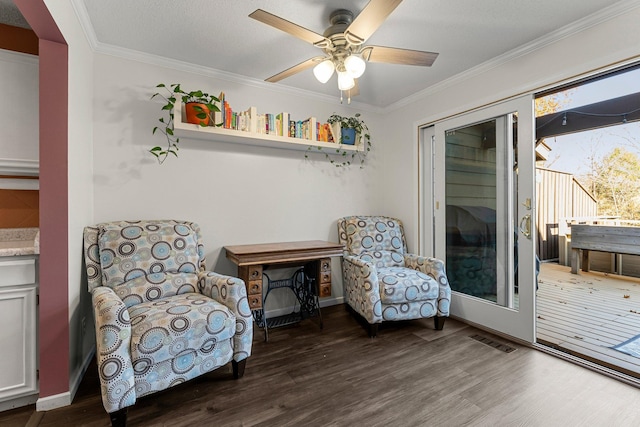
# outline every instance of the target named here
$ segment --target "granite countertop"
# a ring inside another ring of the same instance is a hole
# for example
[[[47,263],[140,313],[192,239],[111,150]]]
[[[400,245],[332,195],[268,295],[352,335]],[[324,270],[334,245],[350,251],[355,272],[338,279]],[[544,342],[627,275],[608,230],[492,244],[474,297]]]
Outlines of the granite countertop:
[[[0,228],[0,256],[11,256],[39,254],[39,228]]]

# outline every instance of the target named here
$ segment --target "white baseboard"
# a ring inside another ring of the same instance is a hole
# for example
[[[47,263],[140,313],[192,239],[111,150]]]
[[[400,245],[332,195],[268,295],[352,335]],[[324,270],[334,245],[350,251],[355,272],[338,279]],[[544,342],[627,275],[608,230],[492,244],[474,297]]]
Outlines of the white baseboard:
[[[338,297],[327,298],[320,300],[320,306],[321,308],[335,305],[344,304],[344,298],[345,297],[342,296]]]
[[[29,405],[37,401],[38,397],[37,393],[32,395],[24,396],[19,398],[8,400],[9,401],[0,402],[0,412],[6,411],[24,406]]]
[[[72,402],[78,389],[91,362],[95,355],[96,347],[94,346],[90,352],[86,355],[80,368],[76,372],[75,376],[70,382],[70,386],[71,398]]]
[[[36,411],[46,411],[62,407],[71,405],[72,402],[91,361],[95,354],[95,346],[86,356],[80,368],[76,372],[75,376],[70,382],[70,391],[55,395],[37,399],[36,404]]]
[[[36,411],[46,411],[70,405],[72,400],[71,398],[71,394],[68,390],[67,392],[42,398],[38,398],[36,402]]]

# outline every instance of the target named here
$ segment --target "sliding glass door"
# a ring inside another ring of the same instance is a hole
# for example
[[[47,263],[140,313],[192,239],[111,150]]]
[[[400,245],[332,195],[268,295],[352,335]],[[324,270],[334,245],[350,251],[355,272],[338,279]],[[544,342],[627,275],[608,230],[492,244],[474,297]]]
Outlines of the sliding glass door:
[[[534,304],[535,287],[534,208],[534,161],[533,100],[531,96],[526,96],[436,123],[433,147],[433,235],[435,256],[446,261],[447,272],[453,292],[451,306],[452,315],[514,337],[530,342],[535,341]]]

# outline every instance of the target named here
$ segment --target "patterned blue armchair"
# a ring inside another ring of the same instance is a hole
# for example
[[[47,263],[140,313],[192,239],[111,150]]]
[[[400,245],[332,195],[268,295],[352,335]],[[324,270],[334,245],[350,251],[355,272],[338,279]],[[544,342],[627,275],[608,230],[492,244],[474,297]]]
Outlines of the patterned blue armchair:
[[[349,216],[338,220],[339,241],[345,246],[342,266],[345,292],[348,306],[368,322],[370,337],[376,336],[378,324],[384,321],[407,320],[434,317],[436,330],[441,330],[449,313],[451,290],[445,272],[444,263],[440,260],[407,253],[403,227],[400,220],[382,216]]]
[[[249,308],[244,282],[240,279],[206,271],[203,246],[198,225],[192,222],[158,220],[154,221],[125,221],[104,223],[84,228],[84,252],[88,283],[94,306],[97,349],[96,353],[103,404],[114,425],[126,425],[126,408],[135,404],[137,398],[168,388],[220,367],[231,361],[234,378],[243,376],[246,359],[251,353],[253,333],[253,319]]]

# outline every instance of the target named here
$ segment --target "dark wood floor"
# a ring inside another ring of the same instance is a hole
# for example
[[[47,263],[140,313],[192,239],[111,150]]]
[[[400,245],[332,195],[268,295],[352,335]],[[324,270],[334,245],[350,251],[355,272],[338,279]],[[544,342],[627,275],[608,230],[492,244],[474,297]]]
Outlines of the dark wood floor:
[[[324,309],[324,330],[320,331],[316,323],[308,319],[297,326],[270,331],[270,342],[264,343],[261,331],[256,332],[253,352],[242,380],[233,380],[229,366],[172,389],[142,398],[129,412],[129,426],[467,426],[640,426],[640,390],[533,349],[514,344],[451,319],[447,320],[443,331],[434,331],[432,320],[397,323],[381,328],[376,339],[368,338],[364,329],[341,305]],[[71,406],[36,414],[33,406],[0,413],[0,426],[108,426],[109,421],[101,403],[95,365],[91,366]],[[470,337],[476,334],[515,348],[513,352],[507,353]]]

